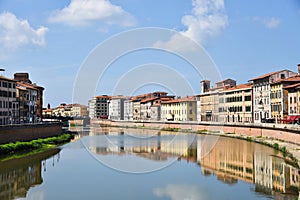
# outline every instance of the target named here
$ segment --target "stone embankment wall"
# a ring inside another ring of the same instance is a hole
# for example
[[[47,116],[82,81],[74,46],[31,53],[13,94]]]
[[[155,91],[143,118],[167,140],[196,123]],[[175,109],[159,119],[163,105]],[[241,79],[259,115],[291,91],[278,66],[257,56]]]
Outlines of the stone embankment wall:
[[[188,130],[196,131],[201,130],[218,131],[225,134],[228,133],[232,133],[240,135],[255,137],[261,137],[270,139],[274,139],[284,141],[291,143],[300,145],[300,132],[296,126],[300,125],[294,125],[290,127],[285,125],[284,126],[280,125],[271,124],[267,125],[263,124],[262,125],[250,124],[234,124],[206,123],[188,122],[190,123],[182,122],[150,122],[146,121],[142,122],[142,121],[137,122],[127,121],[108,121],[110,120],[104,121],[97,120],[95,121],[91,121],[91,124],[96,125],[118,126],[125,127],[144,127],[160,129],[163,128],[178,128]]]
[[[40,138],[44,138],[61,135],[62,133],[62,125],[59,123],[51,123],[47,124],[42,124],[22,125],[14,125],[0,126],[0,144],[3,144],[11,142],[22,141],[29,141]]]

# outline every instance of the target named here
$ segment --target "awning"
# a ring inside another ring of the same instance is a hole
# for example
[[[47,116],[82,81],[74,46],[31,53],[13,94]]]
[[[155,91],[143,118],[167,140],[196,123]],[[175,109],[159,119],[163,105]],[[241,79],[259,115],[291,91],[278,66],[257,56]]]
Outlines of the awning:
[[[286,120],[287,124],[288,123],[298,120],[300,117],[300,115],[291,115],[293,116],[288,116]]]

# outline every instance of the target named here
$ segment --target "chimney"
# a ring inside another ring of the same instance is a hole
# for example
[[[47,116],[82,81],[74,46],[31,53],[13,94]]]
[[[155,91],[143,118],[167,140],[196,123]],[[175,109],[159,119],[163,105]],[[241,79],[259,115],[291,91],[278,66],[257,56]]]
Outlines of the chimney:
[[[30,83],[31,84],[32,83],[29,78],[29,73],[15,73],[14,76],[14,80],[22,82]]]
[[[298,75],[300,75],[300,64],[298,64]]]
[[[210,81],[208,80],[202,80],[201,83],[201,90],[200,90],[202,94],[208,92],[210,88]]]

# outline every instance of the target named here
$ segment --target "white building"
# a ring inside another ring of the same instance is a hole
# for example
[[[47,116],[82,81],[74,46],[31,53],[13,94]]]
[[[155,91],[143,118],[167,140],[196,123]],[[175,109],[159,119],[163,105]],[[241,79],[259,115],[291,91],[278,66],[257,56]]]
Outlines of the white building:
[[[10,124],[19,123],[18,107],[18,103],[16,97],[16,81],[2,76],[0,76],[0,125]]]
[[[131,99],[128,99],[124,100],[124,120],[128,120],[129,121],[133,120],[133,103]]]
[[[127,97],[121,96],[115,96],[110,98],[112,99],[109,102],[109,119],[114,120],[124,120],[124,102],[126,98]]]
[[[253,105],[254,123],[259,123],[264,119],[271,118],[271,85],[269,84],[291,77],[297,75],[296,73],[289,70],[282,70],[280,71],[274,72],[266,74],[250,80],[251,81],[253,82]]]

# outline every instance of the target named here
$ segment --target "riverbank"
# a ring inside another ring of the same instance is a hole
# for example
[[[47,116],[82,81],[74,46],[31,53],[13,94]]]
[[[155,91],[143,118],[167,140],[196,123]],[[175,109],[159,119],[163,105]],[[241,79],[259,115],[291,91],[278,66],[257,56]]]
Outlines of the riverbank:
[[[63,134],[63,135],[52,137],[44,138],[40,138],[35,140],[23,142],[12,142],[5,144],[1,144],[0,147],[0,161],[14,159],[24,157],[42,152],[50,149],[55,148],[60,145],[70,142],[74,137],[73,135],[69,134]]]
[[[217,123],[215,124],[211,123],[207,124],[181,122],[143,122],[121,121],[101,121],[99,120],[93,123],[94,126],[107,126],[125,128],[130,128],[151,129],[163,131],[169,131],[188,132],[202,134],[207,134],[226,137],[229,137],[246,140],[250,142],[255,142],[263,144],[271,147],[277,150],[282,152],[283,157],[290,163],[298,167],[300,166],[300,132],[294,129],[280,128],[272,128],[272,126],[265,127],[256,125],[255,126],[249,125],[245,125],[240,127],[236,124],[233,125],[227,124],[226,125]]]

